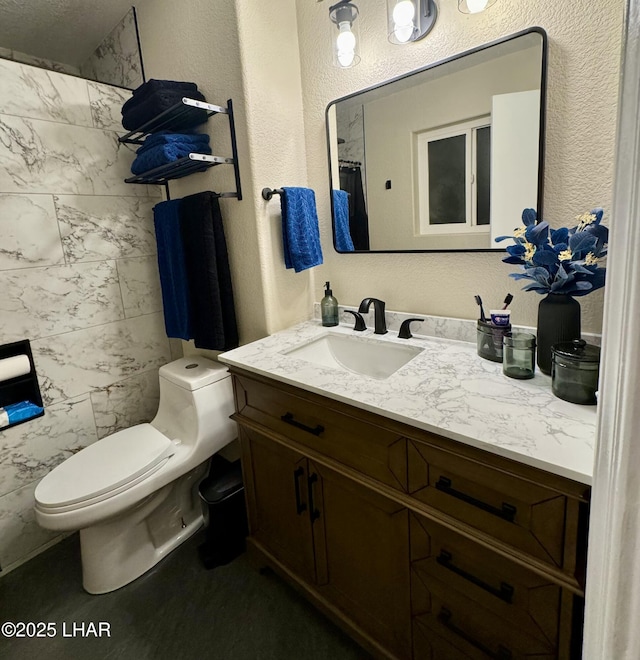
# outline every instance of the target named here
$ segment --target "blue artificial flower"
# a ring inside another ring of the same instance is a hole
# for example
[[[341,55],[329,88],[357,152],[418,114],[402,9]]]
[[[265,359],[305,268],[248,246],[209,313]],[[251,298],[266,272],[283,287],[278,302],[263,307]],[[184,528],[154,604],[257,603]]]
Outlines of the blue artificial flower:
[[[502,260],[506,263],[522,266],[522,272],[509,274],[516,280],[524,279],[529,280],[524,289],[542,294],[553,293],[581,296],[603,287],[605,283],[606,269],[599,266],[599,262],[607,255],[608,243],[608,229],[601,224],[604,212],[601,207],[577,217],[578,223],[575,227],[569,228],[564,227],[554,230],[544,221],[538,222],[536,211],[532,209],[524,209],[522,216],[522,228],[516,229],[513,236],[501,236],[495,239],[497,243],[510,237],[515,243],[506,248],[508,255]]]

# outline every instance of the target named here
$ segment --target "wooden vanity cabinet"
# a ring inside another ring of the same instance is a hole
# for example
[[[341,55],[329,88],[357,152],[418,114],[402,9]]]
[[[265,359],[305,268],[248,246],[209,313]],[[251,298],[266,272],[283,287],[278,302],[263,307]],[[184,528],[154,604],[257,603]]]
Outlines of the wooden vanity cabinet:
[[[269,379],[232,369],[250,528],[249,549],[260,563],[269,565],[303,591],[309,599],[343,627],[375,657],[422,660],[499,659],[572,660],[580,656],[584,564],[589,488],[582,485]]]
[[[408,509],[344,477],[323,465],[319,465],[268,436],[239,422],[251,538],[250,543],[268,558],[304,582],[316,595],[349,616],[359,629],[375,638],[396,657],[409,657],[411,648],[408,547]]]

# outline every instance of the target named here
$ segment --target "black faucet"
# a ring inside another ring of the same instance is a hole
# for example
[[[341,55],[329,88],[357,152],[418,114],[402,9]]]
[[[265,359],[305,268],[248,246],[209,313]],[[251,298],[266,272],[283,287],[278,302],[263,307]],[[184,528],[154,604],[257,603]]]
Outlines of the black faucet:
[[[386,334],[387,332],[385,314],[385,302],[375,298],[366,298],[361,301],[358,312],[363,315],[368,312],[372,302],[374,306],[374,321],[375,327],[374,334]]]
[[[398,338],[403,339],[408,339],[413,337],[410,328],[410,324],[413,322],[423,322],[425,319],[413,318],[409,318],[402,322],[398,336]]]
[[[357,332],[365,331],[367,328],[364,320],[360,313],[351,310],[345,309],[343,312],[348,313],[353,315],[355,319],[354,331],[359,331]]]

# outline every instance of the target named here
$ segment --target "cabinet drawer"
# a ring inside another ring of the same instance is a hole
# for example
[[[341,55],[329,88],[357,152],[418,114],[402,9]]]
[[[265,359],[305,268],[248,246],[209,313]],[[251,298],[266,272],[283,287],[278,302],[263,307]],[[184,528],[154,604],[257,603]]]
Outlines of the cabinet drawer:
[[[472,541],[423,517],[412,514],[410,521],[411,549],[411,563],[416,579],[427,586],[433,581],[444,584],[495,614],[503,623],[508,622],[524,634],[540,640],[548,649],[556,649],[559,642],[559,635],[562,589],[558,585],[495,553]],[[424,603],[415,602],[414,612],[424,607]]]
[[[333,409],[330,401],[304,392],[300,396],[243,376],[234,375],[234,388],[236,400],[236,408],[240,416],[254,421],[267,428],[272,430],[381,482],[405,492],[407,488],[406,441],[403,436]]]
[[[427,584],[412,567],[412,598],[414,641],[414,657],[438,660],[448,660],[452,657],[469,658],[480,660],[491,658],[498,660],[553,660],[559,657],[557,649],[537,636],[532,636],[517,626],[509,624],[489,610],[456,591],[438,580],[430,579]],[[445,646],[445,642],[456,650],[456,654],[440,655],[429,648],[429,639],[437,640],[439,646]],[[420,637],[424,638],[426,651],[420,645]]]
[[[415,498],[443,512],[554,566],[573,573],[576,561],[575,541],[577,533],[578,504],[562,493],[479,462],[430,445],[412,440],[408,442],[409,492]],[[565,553],[566,544],[570,551]]]

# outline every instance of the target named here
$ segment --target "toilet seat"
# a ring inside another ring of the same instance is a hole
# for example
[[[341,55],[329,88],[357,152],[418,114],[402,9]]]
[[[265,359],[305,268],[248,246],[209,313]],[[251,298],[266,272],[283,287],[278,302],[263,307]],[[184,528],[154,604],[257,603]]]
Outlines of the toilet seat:
[[[90,445],[60,464],[39,483],[35,492],[36,505],[44,510],[69,511],[112,496],[140,482],[161,468],[175,452],[175,445],[165,436],[149,424],[142,424],[117,432]]]

